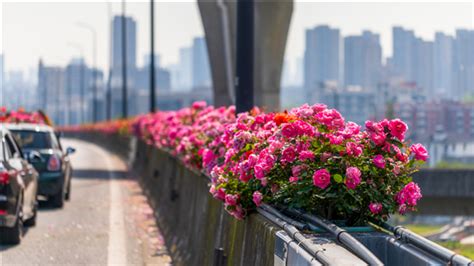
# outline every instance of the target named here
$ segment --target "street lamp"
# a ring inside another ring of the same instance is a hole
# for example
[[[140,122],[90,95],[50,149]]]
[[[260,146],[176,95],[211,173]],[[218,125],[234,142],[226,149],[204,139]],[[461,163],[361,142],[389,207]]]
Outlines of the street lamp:
[[[84,85],[85,81],[84,64],[84,51],[82,46],[76,43],[68,43],[68,45],[76,49],[80,52],[80,58],[81,56],[80,63],[80,119],[81,123],[84,123],[85,119],[84,118]],[[69,93],[69,102],[71,101],[70,97],[72,96]]]
[[[92,34],[92,38],[93,58],[93,66],[92,75],[93,83],[92,81],[93,89],[93,102],[92,106],[93,110],[93,123],[97,122],[97,75],[96,77],[97,71],[97,33],[95,29],[91,25],[81,22],[76,23],[77,26],[87,30]]]
[[[127,42],[126,35],[127,31],[126,30],[126,16],[125,18],[126,10],[126,4],[125,0],[123,0],[122,3],[122,16],[121,20],[122,30],[122,65],[122,119],[123,117],[124,119],[128,117],[128,101],[127,96],[128,98],[127,87],[127,45],[126,40]]]
[[[151,32],[150,41],[150,94],[150,111],[151,113],[155,112],[156,107],[155,106],[156,97],[155,94],[155,60],[154,39],[154,0],[150,0],[150,34]]]

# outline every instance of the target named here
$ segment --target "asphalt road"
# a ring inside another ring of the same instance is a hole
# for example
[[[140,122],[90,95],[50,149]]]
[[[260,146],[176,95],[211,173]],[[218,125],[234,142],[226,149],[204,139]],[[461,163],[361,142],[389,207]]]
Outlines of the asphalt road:
[[[45,202],[41,202],[36,226],[27,228],[21,244],[16,246],[0,246],[0,265],[126,265],[167,264],[168,258],[161,257],[157,260],[149,260],[157,253],[146,243],[147,236],[143,236],[143,231],[156,231],[149,228],[153,222],[135,219],[138,204],[145,205],[137,211],[145,209],[146,217],[153,219],[152,213],[146,205],[146,200],[142,200],[135,204],[129,204],[133,197],[140,194],[140,190],[135,181],[129,179],[125,163],[116,156],[95,145],[81,141],[64,139],[62,143],[64,147],[70,146],[76,148],[77,152],[71,156],[74,172],[72,181],[71,200],[61,209],[53,209]],[[156,237],[152,236],[153,243],[157,242]],[[147,226],[142,226],[145,221]]]

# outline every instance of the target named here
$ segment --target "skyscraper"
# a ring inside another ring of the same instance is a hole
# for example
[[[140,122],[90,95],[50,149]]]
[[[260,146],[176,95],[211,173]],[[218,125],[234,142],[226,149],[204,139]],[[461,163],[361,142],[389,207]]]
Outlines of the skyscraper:
[[[412,69],[414,76],[414,80],[423,93],[427,96],[433,96],[433,83],[434,77],[433,73],[434,69],[434,42],[425,41],[420,38],[416,38],[414,43],[413,50],[413,61]]]
[[[326,25],[322,26],[318,26],[313,29],[306,30],[306,41],[304,59],[304,85],[309,97],[315,92],[318,100],[321,93],[322,83],[329,81],[336,81],[340,86],[342,78],[342,61],[340,33],[338,29],[333,29]]]
[[[40,59],[38,67],[38,87],[37,92],[42,96],[39,107],[51,117],[55,123],[59,124],[63,124],[65,117],[64,106],[65,108],[65,72],[63,68],[55,66],[45,66]]]
[[[198,37],[193,39],[192,56],[192,86],[194,90],[210,89],[212,85],[210,67],[208,53],[205,38],[203,37]]]
[[[474,30],[459,29],[456,32],[453,48],[454,53],[453,60],[453,69],[454,89],[455,95],[459,98],[463,97],[470,92],[470,93],[474,93]]]
[[[406,30],[401,27],[393,27],[393,55],[392,59],[393,65],[393,69],[396,75],[398,75],[403,78],[407,81],[414,81],[414,75],[413,68],[415,37],[414,32],[410,30]]]
[[[122,46],[122,20],[123,16],[114,16],[112,23],[112,55],[111,70],[112,76],[111,80],[112,96],[112,117],[115,118],[120,116],[122,112],[122,96],[121,92],[122,86],[122,67],[123,63],[122,53],[123,55]],[[136,69],[136,23],[134,19],[130,17],[125,17],[126,31],[126,51],[127,85],[127,90],[128,96],[134,95],[134,80]],[[129,110],[129,114],[134,114],[134,110]]]
[[[382,61],[382,49],[380,44],[379,35],[365,30],[362,35],[356,36],[349,36],[344,39],[344,84],[347,86],[351,86],[355,85],[360,86],[367,90],[374,90],[379,82],[381,81]]]
[[[400,27],[393,27],[393,58],[392,60],[394,73],[406,82],[415,82],[425,95],[429,96],[433,96],[434,78],[434,43],[429,41],[424,40],[415,36],[413,30],[406,30]]]
[[[122,16],[114,16],[112,24],[112,69],[121,69],[122,65]],[[132,68],[136,67],[136,23],[134,19],[130,17],[125,17],[126,23],[126,40],[127,66]]]
[[[453,62],[453,43],[454,39],[450,36],[448,36],[440,32],[435,33],[434,50],[434,60],[433,64],[434,70],[434,79],[433,83],[434,91],[437,95],[441,95],[446,96],[451,92],[452,84]]]

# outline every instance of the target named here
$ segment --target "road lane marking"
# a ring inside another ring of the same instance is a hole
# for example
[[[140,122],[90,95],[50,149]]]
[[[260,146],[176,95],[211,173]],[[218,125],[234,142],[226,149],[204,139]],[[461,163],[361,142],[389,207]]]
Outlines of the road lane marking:
[[[109,266],[116,265],[126,265],[127,261],[126,238],[125,233],[124,212],[122,204],[121,188],[118,180],[115,179],[111,162],[108,154],[101,149],[97,149],[101,152],[107,167],[110,187],[110,199],[109,226],[108,251],[107,263]]]

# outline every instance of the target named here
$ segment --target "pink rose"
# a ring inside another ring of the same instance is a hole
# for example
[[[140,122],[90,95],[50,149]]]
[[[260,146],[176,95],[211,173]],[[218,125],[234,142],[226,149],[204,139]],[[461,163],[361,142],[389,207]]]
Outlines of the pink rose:
[[[313,184],[318,187],[322,189],[325,189],[330,183],[330,173],[325,169],[321,169],[316,171],[315,172],[313,175]]]
[[[401,141],[403,141],[405,137],[405,134],[408,128],[406,124],[402,121],[399,119],[393,119],[395,120],[391,120],[388,124],[388,127],[391,135],[397,138]]]
[[[369,206],[370,211],[374,214],[377,214],[381,212],[382,208],[382,204],[380,203],[370,203]]]
[[[382,133],[371,133],[369,136],[370,139],[378,146],[383,146],[385,142],[386,138],[386,137],[385,133],[381,132]]]
[[[202,157],[203,155],[203,167],[205,167],[209,165],[211,165],[211,162],[212,164],[215,157],[214,153],[209,149],[204,149],[203,152]]]
[[[349,156],[353,156],[358,157],[362,154],[363,150],[362,151],[362,146],[359,145],[353,142],[347,142],[346,145],[346,152]]]
[[[288,163],[292,163],[295,159],[296,157],[296,153],[295,149],[291,146],[290,146],[283,150],[281,158],[281,162],[284,164]]]
[[[361,173],[359,169],[356,167],[348,167],[346,170],[346,179],[345,183],[347,188],[351,189],[355,189],[357,186],[361,181],[360,176],[361,178]]]
[[[292,175],[296,177],[299,177],[302,171],[306,169],[306,167],[302,165],[297,165],[292,167]]]
[[[314,153],[308,150],[300,152],[299,159],[299,160],[303,161],[309,159],[309,160],[313,160],[315,156]]]
[[[253,194],[253,201],[258,208],[262,203],[263,196],[261,192],[257,191],[256,190]]]
[[[216,189],[214,185],[212,185],[210,189],[210,193],[212,194],[214,198],[221,200],[225,200],[225,189],[222,188]]]
[[[239,198],[239,196],[237,195],[228,194],[226,195],[225,196],[225,204],[230,206],[234,206],[236,205]]]
[[[254,173],[256,178],[261,180],[262,179],[265,177],[265,172],[263,167],[262,164],[258,164],[254,166]]]
[[[374,165],[379,168],[384,169],[386,164],[385,160],[383,156],[379,154],[380,155],[376,155],[373,159],[373,161],[372,159]]]
[[[282,128],[281,132],[284,137],[288,138],[292,138],[296,136],[298,132],[298,131],[294,126],[292,123],[285,123],[282,127]]]
[[[415,159],[418,160],[426,161],[427,160],[429,156],[427,151],[425,147],[421,144],[417,143],[419,144],[414,144],[410,147],[410,151],[415,154]]]
[[[412,182],[409,182],[396,196],[396,200],[400,205],[405,203],[406,204],[411,206],[415,206],[417,205],[417,201],[422,197],[421,191],[419,187],[416,183]]]
[[[289,181],[291,183],[296,183],[299,179],[299,178],[294,176],[290,176]]]

